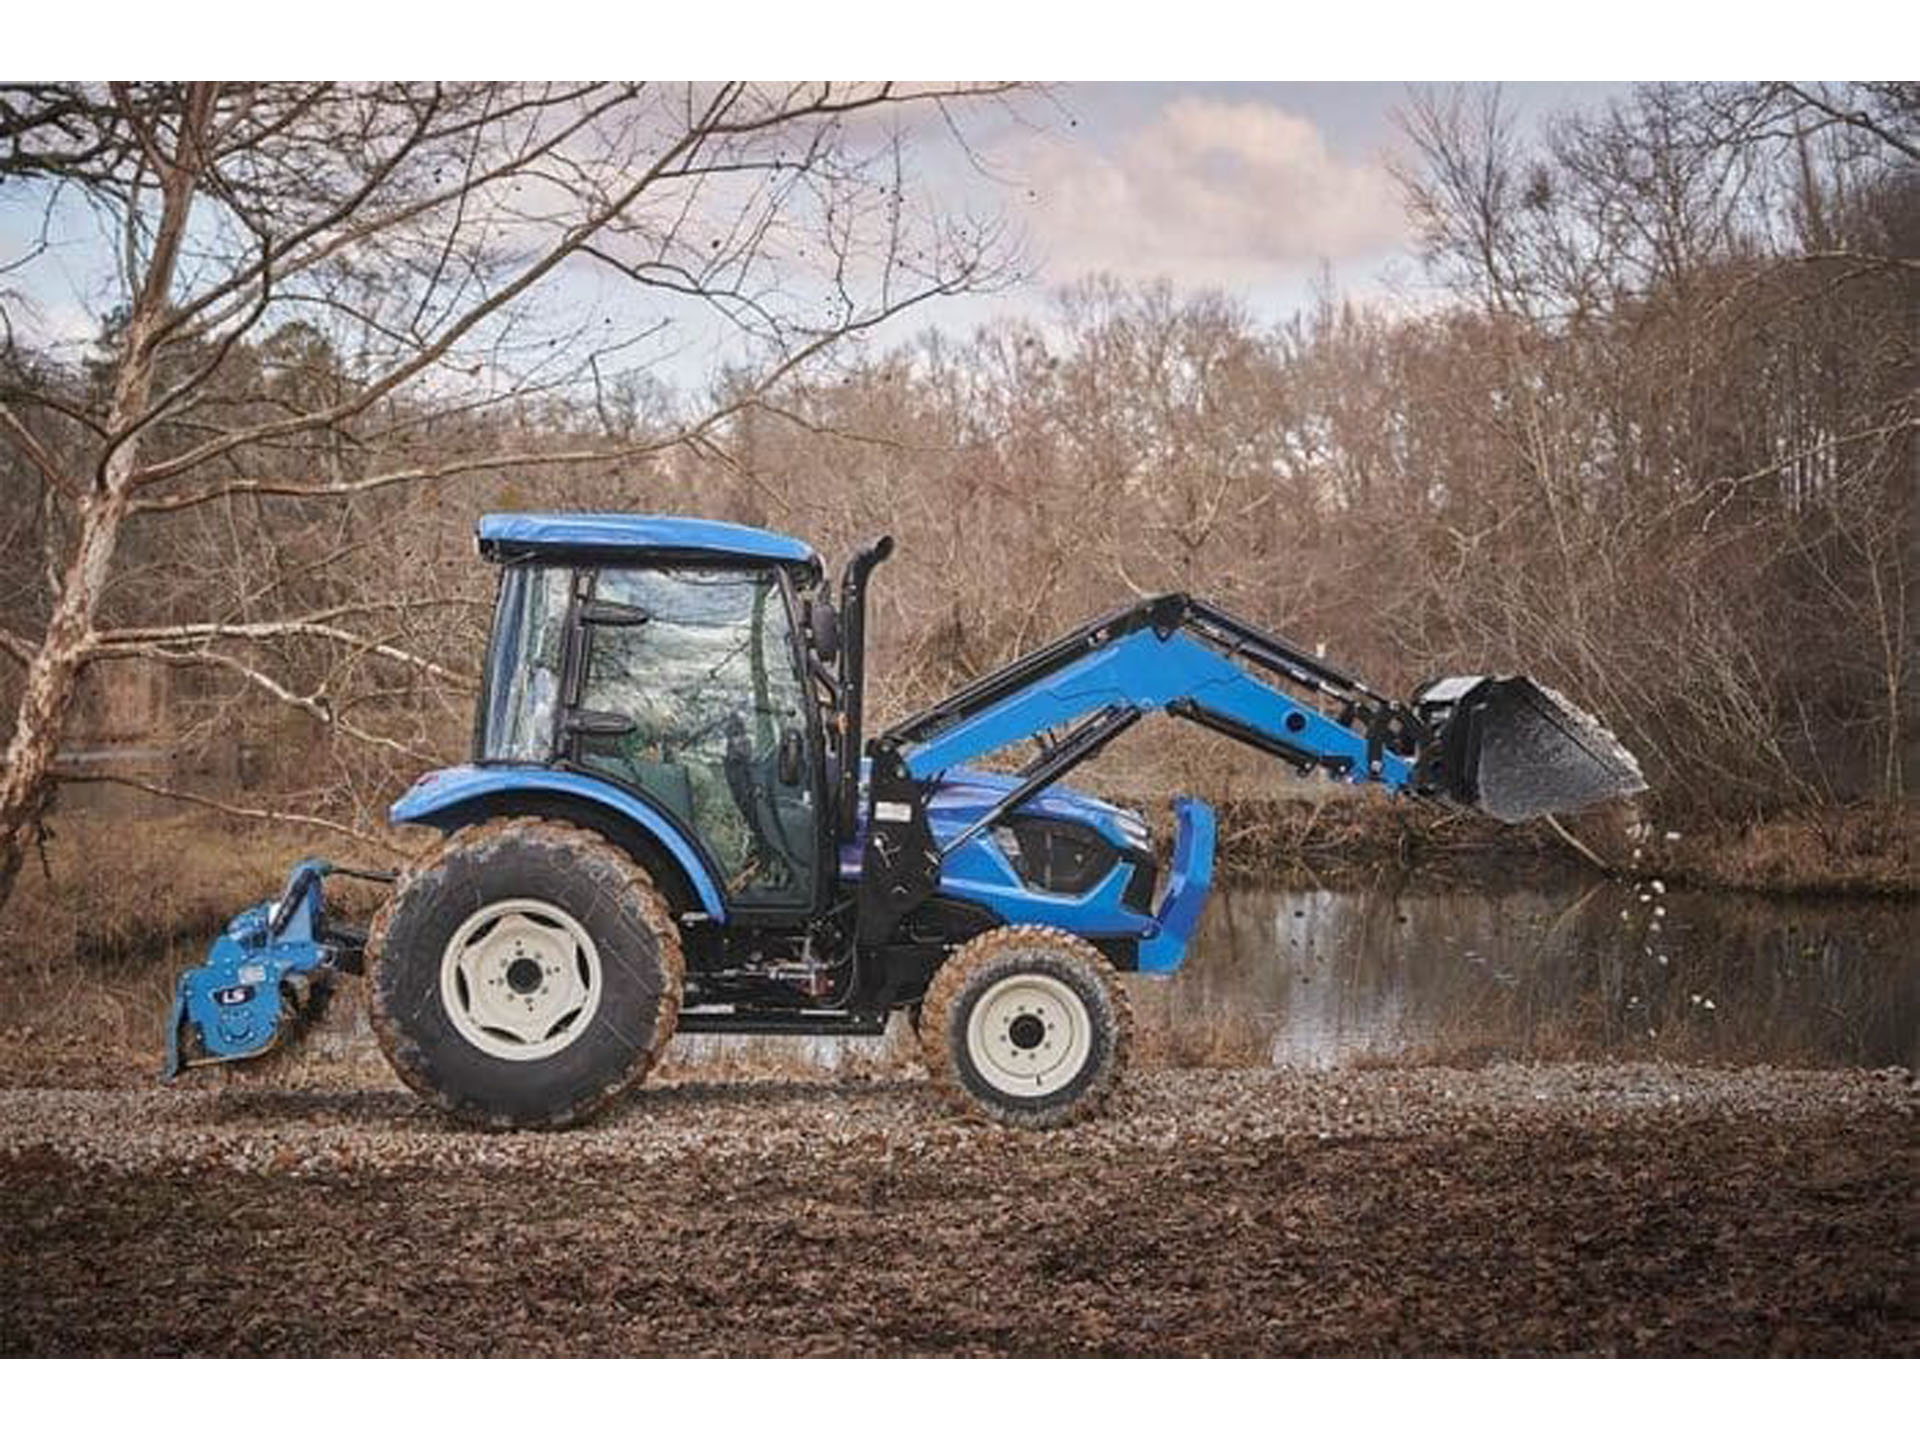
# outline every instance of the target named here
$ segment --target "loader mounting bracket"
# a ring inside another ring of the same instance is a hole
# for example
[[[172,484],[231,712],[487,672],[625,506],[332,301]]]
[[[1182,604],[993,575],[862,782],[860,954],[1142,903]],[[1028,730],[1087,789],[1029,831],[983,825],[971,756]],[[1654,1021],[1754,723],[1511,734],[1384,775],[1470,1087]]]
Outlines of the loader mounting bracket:
[[[862,946],[886,943],[901,918],[931,895],[936,887],[942,856],[928,822],[923,785],[910,775],[896,747],[879,741],[871,747],[868,818],[859,895],[857,937]]]

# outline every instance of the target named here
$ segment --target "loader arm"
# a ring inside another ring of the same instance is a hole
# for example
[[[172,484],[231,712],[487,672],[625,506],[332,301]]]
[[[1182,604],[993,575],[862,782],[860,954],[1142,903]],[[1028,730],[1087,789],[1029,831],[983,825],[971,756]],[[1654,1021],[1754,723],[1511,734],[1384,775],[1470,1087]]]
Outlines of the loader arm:
[[[1114,612],[986,675],[871,741],[870,813],[862,872],[862,938],[877,940],[935,887],[942,856],[1099,751],[1150,711],[1188,719],[1268,753],[1302,771],[1474,808],[1510,822],[1642,788],[1637,764],[1599,724],[1525,678],[1454,677],[1425,686],[1409,703],[1395,702],[1283,640],[1204,601],[1169,593]],[[1042,747],[1012,790],[963,834],[936,848],[924,812],[928,788],[946,771],[1032,738]]]
[[[1411,708],[1396,704],[1315,658],[1210,604],[1176,594],[1157,597],[1102,618],[991,674],[877,737],[875,747],[895,749],[908,773],[919,781],[1022,740],[1040,737],[1085,717],[1163,711],[1220,731],[1308,771],[1318,768],[1336,778],[1400,789],[1410,784],[1424,727]],[[1072,746],[1072,736],[1043,748],[1043,753]],[[1111,733],[1076,757],[1090,759]]]

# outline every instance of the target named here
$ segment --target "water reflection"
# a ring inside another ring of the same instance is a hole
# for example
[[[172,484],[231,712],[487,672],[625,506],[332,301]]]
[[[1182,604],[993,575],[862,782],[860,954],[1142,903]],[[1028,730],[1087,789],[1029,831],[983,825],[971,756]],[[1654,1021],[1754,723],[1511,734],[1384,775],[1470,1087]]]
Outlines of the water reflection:
[[[1395,895],[1377,892],[1229,890],[1214,896],[1184,972],[1170,980],[1133,986],[1146,1049],[1173,1063],[1267,1063],[1316,1066],[1369,1061],[1632,1057],[1794,1065],[1915,1065],[1920,1062],[1920,967],[1914,962],[1920,907],[1898,903],[1785,901],[1724,894],[1667,893],[1605,882],[1582,891]]]

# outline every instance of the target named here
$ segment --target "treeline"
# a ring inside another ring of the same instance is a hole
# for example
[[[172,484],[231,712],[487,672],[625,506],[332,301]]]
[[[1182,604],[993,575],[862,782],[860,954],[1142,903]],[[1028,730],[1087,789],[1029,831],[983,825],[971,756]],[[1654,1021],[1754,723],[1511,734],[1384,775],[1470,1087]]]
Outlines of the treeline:
[[[1646,761],[1656,816],[1723,819],[1868,801],[1904,804],[1920,728],[1914,712],[1915,342],[1920,311],[1920,105],[1911,86],[1821,91],[1749,87],[1655,87],[1599,115],[1572,116],[1524,139],[1487,97],[1418,99],[1409,106],[1406,194],[1430,264],[1419,293],[1356,304],[1329,293],[1285,325],[1266,324],[1231,296],[1088,278],[1064,288],[1041,317],[839,358],[730,405],[724,391],[694,407],[646,387],[558,390],[471,412],[442,403],[430,424],[396,397],[391,426],[252,445],[234,474],[348,488],[357,475],[419,474],[366,492],[291,499],[258,484],[129,517],[89,673],[148,663],[177,674],[174,744],[245,749],[250,800],[376,829],[387,800],[421,768],[463,754],[492,576],[472,557],[472,520],[486,508],[675,510],[789,529],[838,561],[881,530],[901,543],[873,592],[879,718],[935,696],[1095,612],[1160,589],[1204,593],[1397,693],[1441,672],[1525,670],[1599,712]],[[357,382],[351,353],[312,328],[284,327],[266,341],[168,363],[218,371],[203,403],[146,442],[157,455],[194,444],[195,426],[333,404]],[[1105,761],[1109,786],[1223,792],[1276,783],[1275,767],[1214,737],[1161,726],[1137,733]],[[46,520],[23,485],[5,500],[7,629],[29,635],[48,604],[37,565]],[[439,474],[468,457],[537,452],[551,462]],[[620,459],[568,462],[583,447]],[[688,433],[691,409],[720,417]]]
[[[665,494],[848,544],[865,531],[893,529],[910,557],[882,580],[883,632],[903,702],[925,699],[1118,599],[1167,588],[1207,593],[1403,693],[1426,676],[1463,670],[1526,670],[1598,710],[1644,758],[1665,813],[1727,817],[1903,796],[1914,757],[1915,359],[1920,173],[1901,148],[1916,135],[1912,92],[1880,120],[1809,117],[1796,91],[1656,88],[1601,116],[1570,117],[1523,146],[1491,101],[1427,100],[1405,118],[1420,161],[1405,180],[1442,292],[1413,307],[1322,302],[1280,329],[1262,325],[1230,298],[1088,280],[1065,291],[1046,320],[997,326],[960,345],[933,336],[830,382],[795,390],[736,429],[729,465],[704,465]],[[1189,783],[1250,784],[1265,762],[1162,736],[1140,741],[1129,763],[1178,768]]]

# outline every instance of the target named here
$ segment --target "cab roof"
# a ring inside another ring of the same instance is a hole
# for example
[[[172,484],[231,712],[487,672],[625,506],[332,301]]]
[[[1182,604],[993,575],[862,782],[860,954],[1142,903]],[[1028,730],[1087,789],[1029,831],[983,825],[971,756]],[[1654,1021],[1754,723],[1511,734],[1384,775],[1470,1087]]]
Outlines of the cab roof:
[[[812,548],[795,538],[756,528],[725,522],[679,516],[596,513],[509,513],[483,515],[477,529],[480,553],[488,559],[507,561],[540,557],[602,559],[717,558],[750,561],[768,561],[818,568],[820,562]]]

